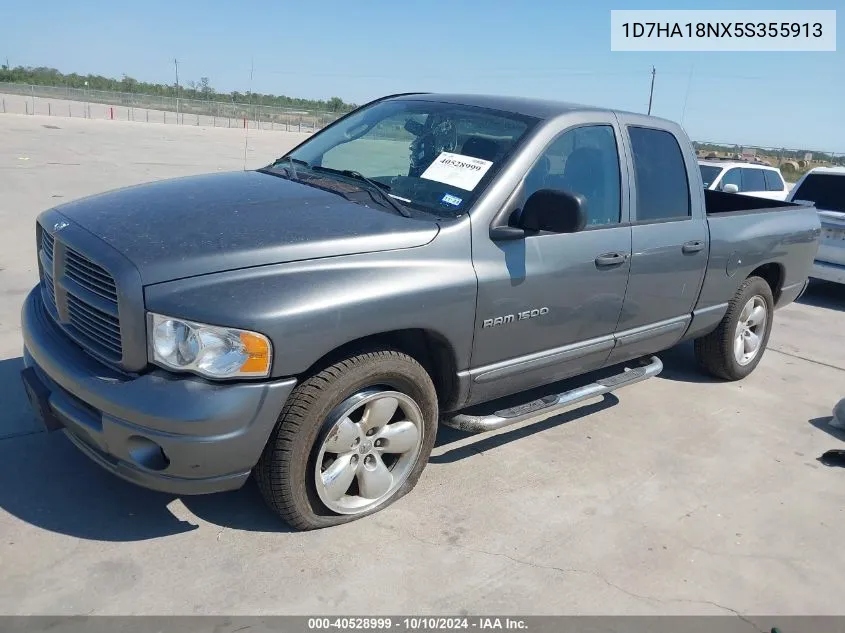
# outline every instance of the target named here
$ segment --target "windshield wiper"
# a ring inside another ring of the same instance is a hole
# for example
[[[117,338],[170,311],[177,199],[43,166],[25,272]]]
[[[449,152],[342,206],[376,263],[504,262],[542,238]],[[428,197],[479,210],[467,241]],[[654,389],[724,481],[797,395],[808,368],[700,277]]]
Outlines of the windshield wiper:
[[[289,173],[293,176],[294,179],[299,179],[296,169],[296,164],[300,164],[307,168],[311,167],[307,161],[287,156],[279,159],[270,165],[270,169],[287,164]]]
[[[336,173],[369,185],[371,191],[378,193],[382,199],[388,203],[391,207],[401,215],[405,217],[412,217],[408,210],[387,193],[390,189],[390,185],[373,180],[354,170],[339,170],[315,165],[311,168],[315,171],[330,173]]]

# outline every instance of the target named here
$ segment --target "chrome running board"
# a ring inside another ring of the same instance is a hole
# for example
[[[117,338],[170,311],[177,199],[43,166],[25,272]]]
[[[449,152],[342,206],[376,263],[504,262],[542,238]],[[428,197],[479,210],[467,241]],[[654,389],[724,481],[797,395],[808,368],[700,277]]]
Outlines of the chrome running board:
[[[626,368],[620,373],[562,393],[548,396],[498,411],[486,416],[478,416],[459,414],[440,420],[444,425],[469,433],[480,433],[499,429],[531,420],[535,421],[552,416],[577,403],[597,397],[635,383],[654,377],[662,371],[663,365],[659,358],[652,356],[647,364],[636,368]]]

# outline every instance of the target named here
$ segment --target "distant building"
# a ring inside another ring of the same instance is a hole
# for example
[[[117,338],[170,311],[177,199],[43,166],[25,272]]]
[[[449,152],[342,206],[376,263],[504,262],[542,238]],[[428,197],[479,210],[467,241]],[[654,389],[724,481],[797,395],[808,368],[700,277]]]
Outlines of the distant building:
[[[813,153],[811,152],[805,152],[804,155],[804,160],[807,161],[812,161],[813,159]]]

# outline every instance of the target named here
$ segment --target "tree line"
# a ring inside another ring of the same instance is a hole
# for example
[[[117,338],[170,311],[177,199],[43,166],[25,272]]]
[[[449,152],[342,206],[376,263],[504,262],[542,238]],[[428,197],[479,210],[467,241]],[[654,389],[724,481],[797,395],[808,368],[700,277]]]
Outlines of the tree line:
[[[327,100],[320,100],[297,98],[288,96],[234,91],[228,93],[218,92],[212,87],[208,77],[202,77],[197,81],[189,81],[177,88],[176,84],[154,83],[139,81],[125,74],[119,79],[95,75],[65,74],[53,68],[43,67],[10,67],[3,64],[0,68],[0,82],[63,87],[144,94],[202,100],[242,103],[344,113],[356,108],[355,104],[345,102],[339,97],[333,97]]]
[[[772,148],[762,148],[756,147],[758,157],[768,156],[783,160],[803,160],[806,150],[795,150]],[[714,152],[730,154],[741,154],[743,147],[736,145],[723,145],[711,143],[699,142],[694,142],[693,144],[696,150],[702,150],[706,152]],[[845,155],[836,155],[824,152],[813,151],[812,154],[814,161],[825,162],[836,164],[845,164]]]

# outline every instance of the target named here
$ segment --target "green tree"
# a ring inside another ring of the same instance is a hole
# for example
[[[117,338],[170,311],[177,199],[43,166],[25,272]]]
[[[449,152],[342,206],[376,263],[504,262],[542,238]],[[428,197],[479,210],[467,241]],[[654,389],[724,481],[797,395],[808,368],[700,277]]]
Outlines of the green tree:
[[[64,74],[54,68],[17,66],[12,68],[5,64],[0,69],[0,82],[75,88],[84,88],[87,81],[89,90],[121,92],[174,97],[177,89],[174,84],[142,82],[123,74],[120,79],[88,74],[83,76],[76,73]],[[187,99],[200,99],[215,100],[228,103],[256,104],[279,107],[342,113],[355,109],[355,104],[344,102],[340,97],[333,97],[327,101],[269,94],[245,94],[235,91],[228,93],[218,93],[212,87],[208,77],[201,77],[199,82],[191,82],[187,88],[180,88],[180,97]]]

